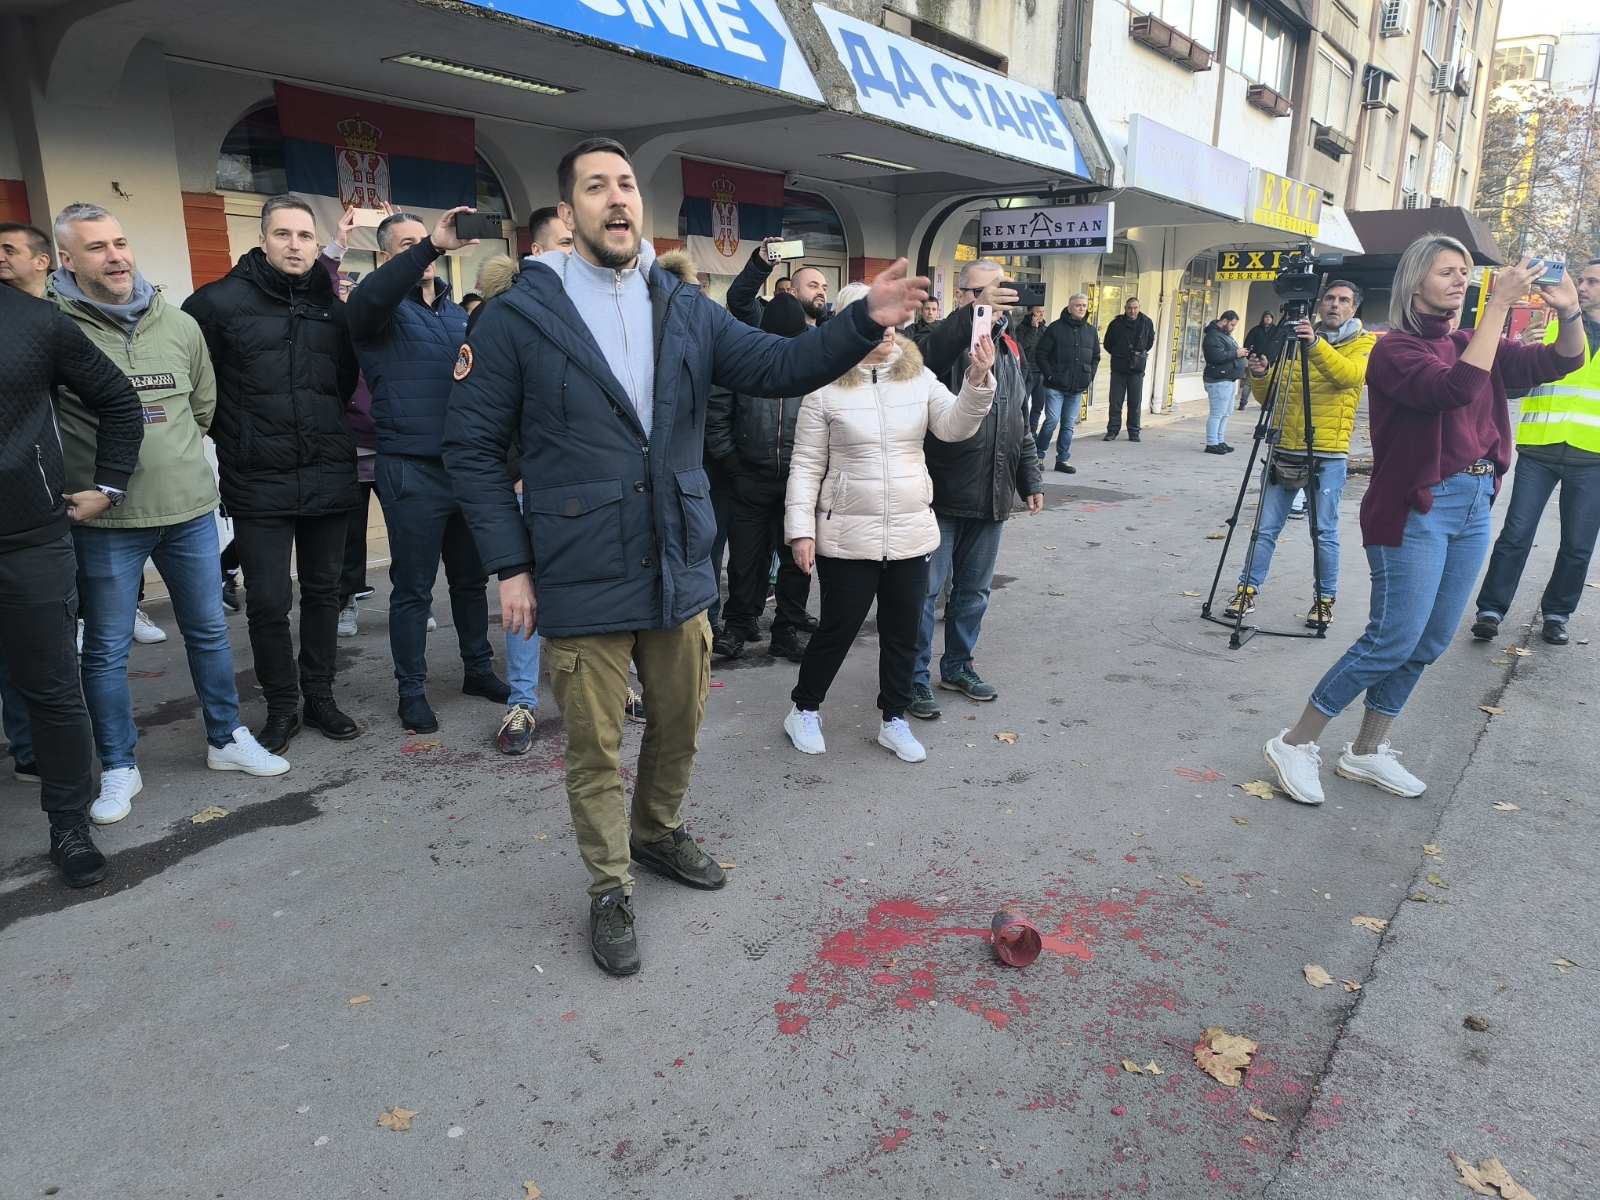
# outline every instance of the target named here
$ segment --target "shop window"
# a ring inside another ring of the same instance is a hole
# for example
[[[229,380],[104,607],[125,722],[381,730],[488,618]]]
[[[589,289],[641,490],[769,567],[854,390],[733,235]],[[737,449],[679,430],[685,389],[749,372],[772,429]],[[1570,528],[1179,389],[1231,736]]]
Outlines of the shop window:
[[[273,196],[287,191],[284,150],[276,105],[267,105],[254,110],[237,123],[225,137],[218,157],[216,183],[217,190]]]
[[[1114,244],[1112,251],[1099,257],[1098,279],[1084,289],[1089,298],[1089,320],[1103,335],[1106,327],[1113,318],[1120,314],[1127,300],[1138,296],[1139,264],[1136,251],[1130,242],[1121,241]]]
[[[1205,326],[1217,315],[1213,310],[1217,302],[1216,263],[1215,256],[1203,255],[1192,260],[1185,271],[1176,297],[1175,318],[1180,323],[1181,337],[1178,369],[1180,373],[1197,373],[1203,371],[1204,363],[1201,347]]]

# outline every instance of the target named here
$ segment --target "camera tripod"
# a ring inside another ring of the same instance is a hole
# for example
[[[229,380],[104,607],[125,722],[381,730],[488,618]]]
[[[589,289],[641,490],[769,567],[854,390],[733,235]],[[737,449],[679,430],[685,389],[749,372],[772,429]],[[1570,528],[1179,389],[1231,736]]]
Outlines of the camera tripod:
[[[1201,609],[1203,619],[1232,628],[1228,647],[1236,650],[1258,633],[1291,638],[1325,638],[1327,627],[1319,603],[1323,596],[1318,539],[1317,487],[1320,465],[1314,451],[1309,362],[1305,344],[1293,332],[1293,325],[1309,318],[1310,308],[1308,300],[1299,299],[1286,302],[1281,308],[1278,328],[1284,330],[1269,371],[1267,393],[1255,428],[1251,450],[1231,514],[1226,521],[1228,529],[1208,596]],[[1297,362],[1308,474],[1305,486],[1306,512],[1313,552],[1312,567],[1314,627],[1301,631],[1260,629],[1246,624],[1243,604],[1236,616],[1214,615],[1213,609],[1226,561],[1264,444],[1267,448],[1257,483],[1257,504],[1241,576],[1248,580],[1257,553],[1266,489],[1272,485],[1273,459],[1283,447],[1281,440],[1287,408],[1283,394],[1283,382],[1294,374]],[[1337,521],[1337,512],[1328,518]]]

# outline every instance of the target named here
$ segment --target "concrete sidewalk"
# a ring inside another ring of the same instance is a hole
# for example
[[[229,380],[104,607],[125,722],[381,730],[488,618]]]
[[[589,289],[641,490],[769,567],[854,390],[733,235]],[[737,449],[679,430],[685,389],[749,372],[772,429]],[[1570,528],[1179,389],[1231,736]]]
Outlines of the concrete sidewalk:
[[[918,727],[931,756],[912,768],[875,746],[876,630],[864,632],[825,707],[826,757],[795,754],[780,729],[795,668],[759,652],[717,671],[688,818],[711,852],[737,865],[726,890],[704,895],[643,875],[635,893],[645,970],[627,982],[601,977],[585,947],[586,883],[565,812],[561,726],[547,691],[534,753],[507,761],[491,749],[498,709],[462,697],[449,625],[430,640],[439,734],[408,740],[397,730],[381,592],[341,654],[340,698],[368,731],[348,745],[300,735],[291,775],[267,782],[210,774],[180,645],[137,648],[133,662],[145,789],[128,821],[100,833],[117,873],[103,888],[67,894],[49,874],[34,793],[15,784],[0,812],[1,1065],[15,1104],[0,1157],[0,1196],[175,1198],[524,1197],[530,1180],[548,1197],[1273,1197],[1468,1197],[1445,1154],[1499,1158],[1541,1200],[1590,1197],[1600,1161],[1579,1034],[1592,1032],[1595,1008],[1595,743],[1586,723],[1600,671],[1587,643],[1516,658],[1460,640],[1425,678],[1394,737],[1430,791],[1408,802],[1326,774],[1329,803],[1315,810],[1239,790],[1267,773],[1260,746],[1295,717],[1314,682],[1360,630],[1367,598],[1352,479],[1338,619],[1327,641],[1260,638],[1230,652],[1225,629],[1198,619],[1245,456],[1203,456],[1198,420],[1150,427],[1143,443],[1079,441],[1076,476],[1047,475],[1047,513],[1009,524],[977,665],[1002,696],[985,706],[942,691],[943,718]],[[1293,631],[1311,598],[1308,539],[1291,523],[1256,617]],[[982,933],[1001,904],[1020,905],[1049,935],[1042,960],[1022,972],[995,965]],[[1260,1043],[1241,1087],[1227,1089],[1195,1069],[1191,1048],[1210,1025]],[[1529,617],[1555,546],[1551,518],[1514,616]],[[1310,988],[1307,962],[1364,986]],[[1329,762],[1360,719],[1348,713],[1328,733]],[[378,1126],[381,1112],[416,1110],[408,1133]],[[1360,914],[1391,921],[1381,937],[1350,924]],[[249,665],[243,617],[231,617],[241,667]],[[212,803],[230,815],[198,826],[189,818]],[[1593,608],[1575,618],[1574,639],[1588,639]],[[1485,1034],[1461,1028],[1467,1012],[1488,1018]]]

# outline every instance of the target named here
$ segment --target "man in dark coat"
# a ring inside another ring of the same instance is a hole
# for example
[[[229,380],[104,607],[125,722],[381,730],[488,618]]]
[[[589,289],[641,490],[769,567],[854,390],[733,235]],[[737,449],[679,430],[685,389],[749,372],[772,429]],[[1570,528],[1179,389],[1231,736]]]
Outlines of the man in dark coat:
[[[1036,432],[1046,403],[1044,379],[1039,360],[1040,342],[1048,326],[1044,306],[1036,306],[1028,309],[1016,323],[1014,339],[1022,353],[1024,375],[1028,396],[1028,424],[1030,432]]]
[[[305,200],[286,194],[267,200],[261,215],[261,245],[240,258],[228,275],[192,294],[182,308],[201,325],[217,376],[218,404],[210,432],[217,446],[222,503],[235,524],[235,547],[246,578],[248,627],[256,671],[267,700],[268,718],[256,739],[269,751],[279,755],[301,727],[300,701],[303,694],[305,724],[336,740],[354,739],[361,730],[333,700],[340,579],[350,511],[359,503],[354,441],[344,412],[359,376],[344,311],[326,271],[317,267],[319,248],[313,212]],[[292,596],[291,553],[299,575],[301,620],[298,680],[288,615]]]
[[[608,974],[633,974],[640,965],[631,901],[630,857],[691,887],[721,888],[727,876],[683,828],[682,812],[708,693],[711,633],[705,615],[716,589],[710,556],[715,528],[703,463],[704,429],[711,386],[760,395],[801,395],[839,377],[880,343],[884,328],[906,320],[926,293],[927,279],[907,279],[903,262],[880,274],[866,300],[796,338],[783,339],[744,325],[660,261],[643,237],[644,203],[624,146],[594,137],[568,151],[556,170],[562,215],[574,231],[574,253],[526,262],[512,287],[486,306],[458,360],[446,428],[445,460],[486,568],[498,572],[506,631],[531,633],[536,620],[546,639],[545,658],[567,728],[567,791],[580,851],[591,876],[589,932],[592,956]],[[638,666],[648,712],[630,818],[620,766],[622,714],[630,657]],[[509,445],[521,436],[526,518],[519,511],[506,463]]]
[[[1110,358],[1110,393],[1107,431],[1103,440],[1114,441],[1121,430],[1123,408],[1126,403],[1128,440],[1136,443],[1140,437],[1144,376],[1149,352],[1154,347],[1155,333],[1153,322],[1141,312],[1138,297],[1130,297],[1125,303],[1123,313],[1113,319],[1106,328],[1103,345]]]
[[[1087,296],[1083,292],[1071,296],[1059,319],[1048,327],[1039,345],[1038,356],[1043,375],[1046,398],[1045,417],[1036,443],[1041,469],[1047,459],[1051,440],[1059,426],[1060,434],[1054,469],[1062,473],[1076,473],[1070,461],[1073,437],[1086,394],[1091,387],[1101,359],[1101,346],[1095,330],[1087,321]]]
[[[1034,436],[1028,427],[1028,397],[1021,352],[1005,329],[1004,311],[1018,299],[1012,284],[1003,278],[1003,268],[988,259],[965,264],[959,280],[959,305],[950,317],[932,327],[919,346],[925,365],[955,393],[967,368],[975,304],[986,304],[998,315],[994,326],[996,391],[994,402],[977,434],[963,442],[946,443],[930,435],[925,440],[925,459],[933,485],[933,508],[940,526],[941,544],[931,559],[909,714],[929,720],[941,715],[930,686],[936,600],[949,580],[951,593],[945,608],[945,638],[939,685],[979,701],[993,701],[999,692],[976,673],[973,656],[987,607],[1001,535],[1016,496],[1022,496],[1031,515],[1044,509]]]

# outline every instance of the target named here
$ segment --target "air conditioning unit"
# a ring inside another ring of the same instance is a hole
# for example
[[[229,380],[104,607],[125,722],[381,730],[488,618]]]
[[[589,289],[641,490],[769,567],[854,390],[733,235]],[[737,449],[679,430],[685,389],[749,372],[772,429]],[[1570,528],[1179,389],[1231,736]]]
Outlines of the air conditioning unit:
[[[1393,77],[1378,67],[1370,65],[1365,68],[1363,80],[1363,90],[1362,107],[1368,109],[1387,107],[1389,90]]]
[[[1411,15],[1411,0],[1383,0],[1380,18],[1380,34],[1385,37],[1407,36],[1412,32]]]
[[[1401,194],[1401,209],[1416,209],[1422,207],[1421,202],[1421,198],[1417,192],[1410,190],[1403,190]]]
[[[1432,68],[1430,80],[1431,91],[1435,93],[1451,91],[1454,87],[1456,75],[1456,66],[1452,63],[1447,63]]]
[[[1456,72],[1453,84],[1453,89],[1456,95],[1465,97],[1472,95],[1475,79],[1475,71],[1476,61],[1469,55],[1464,55],[1463,59]]]

